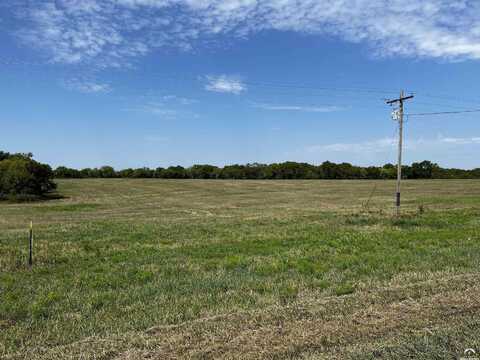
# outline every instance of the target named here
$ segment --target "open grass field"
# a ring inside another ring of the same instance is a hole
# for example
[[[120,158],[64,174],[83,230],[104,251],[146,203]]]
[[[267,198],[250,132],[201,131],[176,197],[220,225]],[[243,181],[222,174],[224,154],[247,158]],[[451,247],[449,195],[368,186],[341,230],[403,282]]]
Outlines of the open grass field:
[[[176,358],[301,359],[431,359],[458,358],[467,347],[480,351],[480,181],[406,181],[403,186],[404,214],[399,220],[392,218],[395,183],[387,181],[176,181],[153,180],[58,180],[63,199],[34,203],[0,203],[0,359],[172,359]],[[35,266],[31,270],[26,266],[28,225],[31,219],[35,225]]]

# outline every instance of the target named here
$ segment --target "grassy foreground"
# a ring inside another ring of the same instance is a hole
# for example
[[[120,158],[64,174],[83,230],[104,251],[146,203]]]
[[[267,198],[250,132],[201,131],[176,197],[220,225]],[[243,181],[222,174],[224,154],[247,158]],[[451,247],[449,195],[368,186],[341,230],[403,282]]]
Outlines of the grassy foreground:
[[[290,359],[458,358],[466,348],[480,349],[480,180],[407,181],[403,184],[404,214],[401,219],[392,219],[394,183],[387,181],[300,181],[92,180],[59,180],[59,192],[66,198],[38,203],[0,203],[0,359],[94,359],[253,358]],[[26,267],[28,225],[31,219],[35,225],[35,266],[31,270]]]

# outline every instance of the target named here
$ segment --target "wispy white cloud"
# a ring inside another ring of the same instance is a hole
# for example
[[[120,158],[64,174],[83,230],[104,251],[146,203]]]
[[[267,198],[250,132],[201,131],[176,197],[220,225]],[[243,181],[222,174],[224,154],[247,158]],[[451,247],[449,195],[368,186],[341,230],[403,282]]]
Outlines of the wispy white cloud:
[[[397,153],[398,139],[387,137],[356,142],[337,142],[318,144],[301,147],[287,153],[287,158],[314,163],[320,163],[327,160],[335,162],[349,162],[355,164],[368,166],[389,163],[397,163]],[[406,137],[404,152],[404,163],[406,164],[427,159],[448,167],[460,167],[471,168],[478,167],[478,160],[475,155],[480,149],[480,136],[462,137],[448,137],[441,135],[430,137]]]
[[[210,75],[206,77],[207,83],[204,88],[209,91],[223,93],[229,93],[237,95],[247,90],[246,86],[239,78],[231,76],[224,75],[216,76]]]
[[[125,108],[124,111],[129,111],[145,113],[152,115],[158,116],[164,119],[171,120],[176,119],[183,116],[191,118],[197,118],[198,115],[184,107],[196,103],[196,100],[177,96],[175,95],[164,95],[152,100],[144,101],[137,105],[135,105]]]
[[[392,148],[396,145],[396,140],[392,138],[381,138],[383,139],[372,140],[363,142],[355,143],[338,143],[315,145],[307,146],[306,151],[310,153],[325,152],[350,152],[354,153],[361,152],[382,152],[386,149]]]
[[[333,112],[341,110],[341,108],[334,106],[312,106],[290,105],[286,105],[264,104],[255,104],[254,106],[261,109],[265,110],[278,111],[288,111],[311,112],[318,112],[322,113]]]
[[[308,146],[305,150],[309,153],[320,153],[324,152],[331,153],[379,153],[394,149],[398,146],[398,139],[394,138],[380,138],[382,139],[371,140],[363,142],[353,143],[338,143],[315,145]],[[435,138],[427,138],[407,139],[405,142],[405,150],[417,150],[426,148],[439,147],[458,146],[480,144],[480,137],[465,137],[461,138],[447,137],[440,135]]]
[[[352,42],[369,44],[377,54],[384,56],[395,55],[449,59],[480,59],[480,3],[475,0],[355,0],[163,0],[46,0],[35,2],[16,3],[11,7],[28,22],[27,26],[16,30],[16,34],[26,43],[46,51],[50,61],[70,64],[89,63],[99,67],[115,67],[127,65],[134,59],[160,48],[173,47],[187,51],[203,43],[206,38],[209,42],[217,35],[228,35],[234,38],[247,38],[263,30],[292,31],[313,34],[325,34]]]
[[[473,144],[480,144],[480,137],[474,137],[458,138],[446,137],[441,139],[442,142],[448,144],[464,145]]]
[[[177,103],[181,105],[189,105],[194,104],[198,102],[198,100],[189,98],[187,98],[175,95],[164,95],[159,99],[163,102],[173,102]]]
[[[125,110],[131,111],[148,113],[154,115],[160,116],[164,118],[173,119],[177,117],[178,111],[173,109],[167,108],[166,108],[164,104],[158,103],[149,103],[136,107],[132,107]]]
[[[64,80],[62,83],[64,87],[70,90],[73,90],[85,93],[108,93],[112,91],[112,89],[110,85],[106,83],[102,83],[88,80],[77,79],[75,78],[73,79]]]

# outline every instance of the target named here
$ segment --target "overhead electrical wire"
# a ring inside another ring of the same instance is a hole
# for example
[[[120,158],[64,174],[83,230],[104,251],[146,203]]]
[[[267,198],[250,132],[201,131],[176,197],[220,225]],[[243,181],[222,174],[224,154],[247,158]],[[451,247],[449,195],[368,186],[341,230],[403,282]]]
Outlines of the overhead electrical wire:
[[[455,109],[456,109],[459,111],[461,111],[465,109],[465,106],[448,104],[442,103],[433,103],[420,101],[416,101],[409,106],[415,106],[419,105],[423,107],[423,106],[439,108],[444,107]]]
[[[470,109],[472,110],[452,111],[437,112],[421,113],[415,113],[407,114],[405,115],[411,117],[418,116],[429,116],[444,115],[457,114],[472,113],[476,113],[480,112],[480,109]]]
[[[480,102],[480,97],[479,99],[467,98],[463,98],[446,95],[436,95],[428,93],[418,92],[414,91],[415,95],[421,95],[422,97],[426,97],[435,99],[439,99],[443,102],[447,101],[454,102],[458,102],[472,104],[479,104]]]
[[[238,81],[253,91],[256,88],[268,88],[277,89],[274,91],[262,91],[262,95],[287,95],[297,97],[320,97],[331,98],[347,96],[350,104],[352,100],[359,100],[362,104],[366,101],[365,96],[372,94],[381,94],[385,96],[396,93],[396,90],[360,86],[342,87],[319,86],[304,84],[298,84],[282,82],[262,82],[243,80],[239,77]],[[443,106],[454,109],[460,109],[463,107],[457,103],[469,103],[479,105],[480,100],[469,99],[457,97],[456,98],[428,93],[412,91],[418,97],[423,97],[434,98],[443,100],[441,104],[436,104],[425,102],[415,102],[415,105],[438,106]],[[174,81],[181,81],[208,82],[209,78],[205,76],[200,77],[192,74],[156,74],[148,74],[149,79],[170,79]],[[12,65],[27,66],[27,71],[45,69],[45,65],[49,65],[48,68],[52,69],[52,64],[46,64],[21,61],[15,61],[15,59],[4,59],[0,58],[0,64],[5,66]],[[144,93],[155,89],[151,86],[143,86],[138,84],[133,86],[131,84],[127,87],[120,85],[113,86],[121,93]],[[447,111],[443,112],[429,112],[413,113],[409,116],[426,116],[455,114],[480,112],[480,110],[476,109],[472,110]],[[134,77],[141,77],[146,69],[138,69],[141,71],[130,73]],[[458,104],[445,104],[446,100]],[[307,93],[300,93],[303,89]],[[357,107],[355,103],[350,105]]]

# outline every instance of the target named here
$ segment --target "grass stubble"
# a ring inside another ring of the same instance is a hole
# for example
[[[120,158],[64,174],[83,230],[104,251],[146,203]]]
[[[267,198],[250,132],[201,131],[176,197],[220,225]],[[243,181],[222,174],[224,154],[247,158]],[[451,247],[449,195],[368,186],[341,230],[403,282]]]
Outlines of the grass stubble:
[[[138,180],[59,180],[59,190],[65,198],[37,203],[0,203],[0,359],[95,359],[194,358],[289,359],[458,358],[466,347],[480,350],[479,302],[480,214],[480,181],[406,181],[404,187],[404,215],[399,219],[392,218],[392,181],[198,181]],[[35,267],[26,268],[27,243],[26,230],[30,219],[35,223]]]

